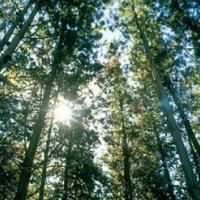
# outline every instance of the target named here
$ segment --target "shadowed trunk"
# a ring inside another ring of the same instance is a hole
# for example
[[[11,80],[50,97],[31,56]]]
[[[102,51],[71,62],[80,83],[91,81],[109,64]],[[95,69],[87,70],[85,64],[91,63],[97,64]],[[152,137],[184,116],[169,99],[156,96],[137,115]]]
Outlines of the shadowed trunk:
[[[144,47],[145,54],[152,72],[156,86],[159,100],[160,100],[161,107],[167,118],[168,126],[172,136],[178,152],[183,170],[185,175],[188,190],[194,200],[200,200],[200,189],[197,182],[196,177],[194,173],[192,165],[189,159],[188,153],[182,139],[181,134],[181,133],[173,115],[173,112],[169,102],[169,99],[162,83],[161,77],[158,70],[158,66],[154,63],[153,56],[151,53],[149,46],[148,41],[144,32],[144,30],[139,22],[138,17],[135,11],[134,5],[132,5],[134,14],[135,21],[137,28],[139,31],[140,37],[143,43]]]
[[[44,163],[42,168],[42,172],[41,181],[39,192],[39,196],[38,200],[43,200],[44,194],[45,185],[46,179],[47,169],[49,157],[50,143],[51,139],[51,135],[53,124],[53,116],[51,116],[51,120],[50,125],[48,132],[47,138],[45,151],[44,154]]]
[[[192,127],[189,120],[188,120],[187,116],[184,111],[184,106],[181,101],[176,94],[176,92],[169,77],[167,76],[164,81],[165,86],[167,87],[170,92],[171,96],[172,96],[177,107],[181,118],[186,130],[188,137],[190,147],[193,158],[197,171],[197,172],[200,177],[200,164],[199,160],[200,156],[200,146],[194,132],[193,131]]]
[[[199,158],[200,156],[200,146],[194,132],[193,131],[192,127],[189,120],[188,120],[187,116],[184,111],[184,107],[181,101],[176,94],[176,92],[173,86],[169,77],[166,77],[165,80],[165,84],[170,92],[170,93],[172,96],[177,107],[181,117],[183,123],[187,132],[189,140],[191,140],[192,144],[193,144],[196,151],[198,155]]]
[[[23,38],[25,34],[28,30],[28,29],[32,22],[39,9],[40,5],[38,2],[33,9],[29,17],[25,22],[21,29],[19,31],[15,36],[11,42],[9,46],[5,51],[0,57],[0,70],[4,68],[4,67],[12,58],[12,56],[20,42]]]
[[[130,177],[130,160],[128,147],[127,134],[125,126],[124,115],[123,102],[124,101],[120,100],[120,110],[122,113],[122,145],[123,154],[124,174],[124,199],[127,200],[131,200],[133,199],[132,192],[132,183]]]
[[[189,144],[191,148],[191,153],[193,157],[193,160],[195,164],[197,173],[198,173],[199,178],[200,180],[200,165],[199,158],[196,153],[192,143],[190,139],[189,141]]]
[[[160,156],[162,163],[164,171],[165,178],[167,183],[168,189],[167,187],[167,192],[169,195],[171,200],[176,200],[176,198],[174,194],[174,187],[171,180],[169,171],[167,166],[166,157],[165,149],[163,148],[162,143],[157,130],[155,126],[155,131],[157,142],[158,148],[160,155]]]
[[[46,179],[47,169],[49,158],[49,152],[50,148],[51,136],[54,120],[54,113],[52,113],[50,122],[50,126],[48,132],[46,143],[46,146],[44,154],[44,163],[42,169],[42,174],[40,187],[39,192],[39,196],[38,200],[43,200],[44,194],[45,185]],[[58,89],[55,95],[55,99],[53,107],[54,109],[57,101],[60,88],[62,80],[60,77],[58,84]]]
[[[0,42],[0,52],[2,51],[5,45],[7,45],[11,36],[19,23],[19,21],[16,21],[17,22],[13,22],[13,23],[9,29],[5,34],[1,41]],[[33,4],[34,0],[30,0],[27,5],[26,5],[24,9],[20,14],[19,19],[16,20],[20,20],[22,23],[23,21],[24,15],[25,15],[31,5]]]
[[[64,37],[65,25],[63,25],[62,28],[58,44],[56,49],[54,53],[54,60],[52,64],[52,70],[51,72],[45,88],[43,97],[42,104],[37,120],[34,127],[33,132],[27,152],[23,163],[19,182],[17,192],[15,198],[15,200],[25,200],[26,198],[27,190],[30,179],[32,173],[33,161],[37,148],[40,136],[44,125],[46,114],[47,114],[50,100],[50,97],[53,85],[54,80],[57,78],[58,73],[61,73],[62,69],[60,66],[61,61],[62,57],[63,41]]]
[[[68,148],[66,154],[65,166],[64,177],[64,191],[62,200],[68,200],[69,198],[69,175],[70,163],[71,159],[72,145],[71,139],[69,139]]]

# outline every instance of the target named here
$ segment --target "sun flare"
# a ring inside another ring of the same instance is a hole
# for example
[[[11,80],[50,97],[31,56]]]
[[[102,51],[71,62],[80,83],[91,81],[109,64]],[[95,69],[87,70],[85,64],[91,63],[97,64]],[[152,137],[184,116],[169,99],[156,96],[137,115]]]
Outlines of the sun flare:
[[[59,103],[56,107],[54,111],[55,119],[56,121],[61,122],[65,124],[70,125],[70,121],[72,120],[72,111],[71,109],[67,104],[63,103]]]

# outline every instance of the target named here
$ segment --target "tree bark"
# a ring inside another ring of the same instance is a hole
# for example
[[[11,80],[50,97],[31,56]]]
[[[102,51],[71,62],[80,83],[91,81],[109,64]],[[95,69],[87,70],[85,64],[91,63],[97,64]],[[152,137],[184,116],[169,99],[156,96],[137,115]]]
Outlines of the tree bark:
[[[155,131],[157,142],[158,148],[160,155],[160,156],[162,163],[164,171],[165,178],[167,182],[168,187],[167,192],[167,194],[168,192],[171,200],[176,200],[176,198],[174,192],[174,187],[171,180],[169,171],[167,166],[166,157],[165,149],[163,148],[162,143],[157,130],[155,126]]]
[[[0,42],[0,52],[3,50],[4,46],[8,43],[10,38],[17,26],[19,22],[17,21],[15,22],[13,22],[13,23],[9,29],[5,34],[3,38]],[[34,0],[30,0],[27,5],[26,5],[24,9],[20,15],[19,18],[22,19],[23,19],[24,16],[28,10],[31,5],[33,4]]]
[[[49,157],[49,153],[50,147],[49,149],[50,145],[51,135],[53,124],[53,116],[51,116],[50,126],[49,128],[47,137],[46,146],[44,154],[44,161],[43,161],[44,163],[42,168],[42,172],[41,181],[39,192],[39,196],[38,200],[43,200],[44,194],[45,185],[46,179],[47,169]]]
[[[32,172],[33,161],[36,151],[39,140],[41,134],[45,119],[48,108],[50,97],[52,86],[52,82],[48,84],[47,84],[44,95],[41,110],[39,114],[38,118],[34,127],[33,134],[31,138],[30,142],[24,161],[22,166],[22,170],[19,183],[17,192],[15,198],[15,200],[25,200],[28,186]]]
[[[43,200],[44,196],[44,192],[46,179],[47,169],[49,158],[49,152],[50,148],[51,136],[53,126],[54,118],[54,113],[52,113],[50,123],[50,125],[47,136],[45,152],[44,153],[44,163],[42,168],[42,172],[41,181],[39,192],[39,196],[38,200]],[[62,79],[59,79],[58,88],[58,89],[55,95],[55,99],[53,107],[54,109],[57,101]]]
[[[185,175],[188,191],[191,195],[193,199],[198,200],[200,200],[200,189],[197,182],[195,174],[194,174],[192,165],[189,159],[188,153],[182,139],[181,134],[181,133],[173,115],[173,112],[169,102],[169,99],[167,95],[164,87],[162,83],[161,77],[158,70],[158,66],[154,63],[153,56],[150,50],[149,46],[148,41],[144,32],[144,30],[139,22],[138,17],[135,11],[134,4],[133,6],[133,12],[137,28],[139,31],[140,37],[143,43],[144,47],[145,54],[152,72],[157,90],[159,100],[160,100],[161,107],[167,118],[168,126],[170,130],[175,144],[178,152],[183,170]]]
[[[176,94],[175,90],[173,86],[169,77],[165,77],[168,79],[164,81],[167,83],[165,84],[170,92],[171,96],[172,96],[177,107],[180,114],[180,116],[187,132],[189,140],[191,140],[192,144],[193,144],[195,149],[197,153],[199,158],[200,158],[200,146],[198,141],[193,130],[189,120],[188,120],[187,116],[184,111],[184,107],[181,101]]]
[[[64,34],[65,27],[63,24],[59,40],[59,42],[56,49],[54,53],[54,60],[52,64],[52,69],[51,71],[49,80],[47,82],[44,92],[42,104],[37,120],[34,127],[33,132],[27,152],[23,163],[19,182],[17,192],[15,198],[15,200],[25,200],[27,192],[27,190],[30,179],[32,173],[33,161],[37,148],[39,140],[44,124],[46,115],[48,111],[48,109],[50,98],[51,92],[53,85],[53,83],[59,73],[61,73],[62,69],[60,65],[62,58],[62,54]]]
[[[64,191],[62,200],[68,200],[69,198],[69,173],[70,165],[71,157],[72,147],[72,143],[71,139],[69,139],[68,148],[67,152],[66,153],[65,167],[64,176]]]
[[[39,9],[40,5],[38,2],[33,9],[31,13],[21,29],[20,30],[15,36],[11,42],[9,46],[5,51],[0,57],[0,70],[4,68],[7,63],[11,60],[12,56],[16,49],[16,48],[20,42],[23,38],[28,29],[32,22]]]
[[[124,116],[123,101],[124,100],[120,99],[120,110],[122,113],[122,145],[124,168],[124,199],[127,200],[131,200],[133,199],[132,186],[130,171],[130,158],[129,154],[127,138],[127,134],[125,126]]]
[[[200,164],[198,155],[196,153],[192,143],[190,139],[189,141],[189,144],[191,148],[191,153],[193,157],[193,160],[195,164],[197,173],[199,177],[200,180]]]

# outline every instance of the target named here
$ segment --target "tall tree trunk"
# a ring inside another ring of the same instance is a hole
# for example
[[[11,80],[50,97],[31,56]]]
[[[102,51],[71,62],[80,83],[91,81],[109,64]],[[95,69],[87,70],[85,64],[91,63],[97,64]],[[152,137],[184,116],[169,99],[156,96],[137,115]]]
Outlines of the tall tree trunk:
[[[181,101],[176,94],[176,92],[169,77],[165,77],[165,84],[170,92],[171,96],[172,96],[177,107],[180,114],[180,116],[187,132],[189,140],[191,140],[192,144],[193,144],[195,149],[197,153],[199,158],[200,158],[200,146],[198,141],[193,130],[189,120],[188,120],[187,116],[184,111],[184,107]]]
[[[24,125],[23,129],[24,135],[23,133],[24,137],[24,149],[26,155],[27,152],[27,138],[29,138],[28,127],[28,118],[30,111],[29,106],[30,108],[31,103],[31,99],[32,99],[34,94],[36,90],[36,89],[35,85],[32,91],[31,95],[28,100],[29,101],[25,104],[25,108],[26,110],[24,114]]]
[[[0,70],[3,69],[6,64],[11,60],[12,56],[16,49],[16,48],[20,42],[23,38],[25,34],[28,30],[28,29],[32,22],[39,9],[40,5],[40,3],[37,3],[33,9],[31,13],[21,29],[20,30],[15,36],[11,42],[9,46],[5,51],[0,57]]]
[[[165,150],[162,145],[162,143],[157,130],[156,125],[155,127],[155,131],[157,142],[158,148],[160,155],[160,156],[162,163],[164,171],[165,178],[167,182],[168,187],[167,190],[167,194],[168,192],[171,200],[176,200],[176,198],[174,194],[174,187],[171,180],[169,171],[167,166],[166,159],[166,155]]]
[[[56,79],[58,73],[61,73],[62,69],[60,65],[62,58],[62,52],[64,36],[65,27],[63,24],[59,40],[59,42],[56,49],[54,53],[54,60],[52,64],[52,69],[50,75],[50,77],[46,85],[44,92],[42,104],[37,120],[34,127],[33,132],[27,152],[23,163],[19,182],[17,192],[15,198],[15,200],[25,200],[28,186],[32,172],[33,160],[35,155],[39,140],[44,124],[46,115],[48,111],[49,102],[54,80]]]
[[[123,101],[124,100],[120,99],[120,109],[122,113],[122,145],[123,154],[124,174],[124,199],[127,200],[132,200],[133,198],[132,189],[132,185],[130,173],[130,158],[129,154],[127,138],[127,134],[125,126],[124,116]]]
[[[0,42],[0,53],[3,50],[4,46],[8,43],[11,36],[19,23],[19,21],[17,21],[13,22],[13,23],[9,29],[5,34],[3,38]],[[33,4],[34,0],[30,0],[27,5],[26,5],[24,9],[19,15],[19,19],[16,20],[20,20],[23,21],[23,18],[24,16],[27,12],[30,6]]]
[[[44,192],[46,179],[47,169],[49,157],[50,144],[51,140],[51,136],[54,120],[54,113],[52,113],[51,117],[50,124],[47,136],[45,152],[44,153],[44,163],[42,168],[42,172],[41,181],[39,192],[39,196],[38,200],[43,200],[44,196]],[[58,89],[55,95],[55,99],[53,107],[54,109],[57,101],[62,79],[59,79],[58,88]]]
[[[179,155],[183,170],[185,175],[188,191],[195,200],[200,200],[200,189],[197,182],[195,174],[194,174],[192,165],[189,159],[188,153],[185,146],[184,145],[181,135],[181,133],[173,115],[173,112],[169,102],[169,99],[162,83],[161,77],[158,71],[158,66],[154,63],[153,56],[151,53],[149,46],[148,41],[144,32],[144,30],[139,22],[138,17],[135,11],[134,4],[133,6],[133,12],[137,28],[139,31],[140,37],[143,43],[146,56],[147,59],[152,72],[157,89],[158,95],[161,105],[161,107],[167,118],[168,124],[170,130]]]
[[[39,196],[38,200],[43,200],[44,194],[45,185],[46,179],[47,169],[49,157],[49,152],[50,148],[48,147],[50,147],[51,135],[53,124],[53,116],[51,116],[50,126],[49,128],[47,137],[46,146],[44,154],[44,163],[42,168],[42,172],[41,181],[39,192]]]
[[[69,139],[68,148],[66,154],[65,166],[64,177],[64,191],[62,200],[68,200],[69,198],[69,173],[71,158],[72,147],[72,143],[71,139]]]
[[[45,118],[48,108],[50,97],[52,86],[52,80],[46,87],[45,89],[42,106],[37,120],[35,125],[28,149],[22,166],[22,169],[20,178],[17,192],[15,198],[15,200],[25,200],[26,195],[29,182],[32,171],[33,161],[36,151],[39,140],[42,130],[44,124]]]
[[[187,116],[184,111],[184,107],[181,101],[176,94],[176,92],[171,81],[169,77],[167,76],[164,81],[165,86],[167,87],[170,92],[171,96],[172,96],[177,107],[181,118],[186,130],[188,137],[190,147],[192,155],[193,155],[193,159],[197,170],[197,172],[200,178],[200,160],[199,162],[200,156],[200,146],[198,141],[193,130],[189,120],[188,120]]]
[[[191,153],[193,157],[193,160],[195,164],[197,173],[199,177],[199,181],[200,179],[200,164],[198,155],[196,153],[192,143],[190,139],[189,141],[189,144],[191,148]]]

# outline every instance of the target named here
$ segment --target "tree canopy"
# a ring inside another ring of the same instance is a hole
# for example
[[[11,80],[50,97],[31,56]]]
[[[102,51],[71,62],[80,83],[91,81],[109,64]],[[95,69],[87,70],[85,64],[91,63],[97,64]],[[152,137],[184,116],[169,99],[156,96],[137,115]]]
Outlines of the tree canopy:
[[[0,0],[0,199],[4,200],[50,200],[109,200],[113,199],[122,200],[200,200],[200,54],[200,1],[172,0],[165,1],[159,0],[8,0]]]

